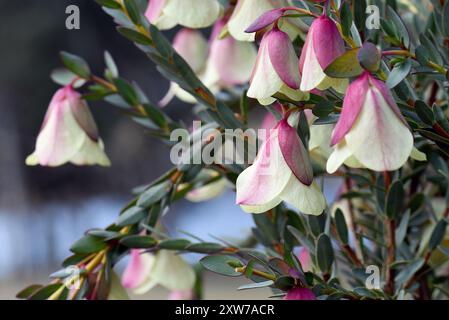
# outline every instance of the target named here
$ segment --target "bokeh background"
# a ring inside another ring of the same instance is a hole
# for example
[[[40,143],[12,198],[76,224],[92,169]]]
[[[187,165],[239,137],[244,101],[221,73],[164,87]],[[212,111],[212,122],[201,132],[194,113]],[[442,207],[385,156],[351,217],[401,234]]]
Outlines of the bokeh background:
[[[58,86],[51,81],[49,75],[52,70],[61,66],[58,53],[63,50],[82,56],[88,61],[95,73],[102,74],[104,68],[103,59],[104,50],[108,50],[115,59],[124,78],[137,81],[153,101],[159,101],[168,89],[168,81],[162,79],[151,62],[127,40],[119,36],[112,21],[93,0],[32,0],[10,1],[0,0],[0,238],[0,299],[13,299],[18,290],[32,283],[48,283],[48,275],[58,269],[62,260],[70,254],[68,247],[88,229],[105,226],[115,220],[121,208],[131,198],[130,189],[153,180],[170,167],[169,153],[165,146],[145,133],[143,129],[109,105],[102,103],[90,104],[113,165],[111,168],[65,166],[60,168],[26,167],[23,160],[34,150],[35,140],[50,99]],[[253,218],[234,205],[234,191],[230,191],[212,202],[201,204],[181,202],[172,207],[164,220],[174,237],[180,228],[208,240],[213,235],[230,239],[249,236]],[[206,299],[247,299],[266,298],[271,294],[264,290],[237,292],[235,288],[245,283],[245,279],[232,279],[206,274]],[[78,5],[81,11],[81,30],[66,30],[66,6]],[[190,106],[174,100],[166,110],[171,117],[190,121]],[[144,298],[166,298],[167,292],[159,288]],[[173,38],[173,31],[167,34]]]

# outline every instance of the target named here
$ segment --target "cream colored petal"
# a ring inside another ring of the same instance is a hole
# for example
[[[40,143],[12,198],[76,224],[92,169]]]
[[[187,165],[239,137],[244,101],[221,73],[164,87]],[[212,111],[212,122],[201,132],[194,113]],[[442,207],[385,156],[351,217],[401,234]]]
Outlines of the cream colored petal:
[[[167,250],[160,250],[155,257],[155,263],[151,271],[151,278],[155,280],[159,284],[171,291],[178,290],[189,290],[194,287],[196,276],[193,268],[174,252]]]
[[[243,41],[254,41],[255,37],[255,33],[245,33],[245,30],[258,18],[264,13],[270,10],[276,8],[270,2],[269,0],[239,0],[237,5],[228,23],[228,28],[229,32],[236,40]]]
[[[183,26],[191,28],[202,28],[210,26],[219,18],[222,13],[222,8],[220,4],[217,0],[168,0],[166,5],[163,10],[163,13]]]
[[[326,169],[328,173],[332,174],[336,172],[339,168],[339,167],[343,165],[348,158],[351,157],[352,153],[344,139],[341,142],[334,147],[334,150],[328,159]]]
[[[393,171],[402,167],[409,157],[413,148],[413,137],[411,132],[395,114],[377,89],[371,88],[367,95],[366,101],[358,118],[350,132],[346,135],[345,139],[349,148],[353,154],[362,165],[367,168],[376,171]],[[377,99],[377,103],[374,98],[373,93]]]
[[[101,139],[97,142],[93,141],[86,135],[86,138],[83,144],[78,153],[71,158],[70,162],[77,165],[98,165],[102,166],[107,167],[111,165],[111,163],[108,157],[104,151],[104,145]]]
[[[319,63],[313,48],[313,44],[312,42],[307,46],[305,60],[302,72],[302,76],[300,88],[301,91],[310,91],[318,87],[325,79],[327,77]]]
[[[67,100],[52,110],[45,125],[37,138],[35,154],[40,164],[46,166],[59,166],[69,162],[72,157],[80,150],[87,136],[76,120],[72,112]]]
[[[410,157],[415,160],[418,161],[427,161],[427,155],[424,153],[420,151],[415,147],[413,147]]]
[[[255,66],[255,70],[253,70],[253,76],[251,80],[251,84],[247,94],[248,97],[257,99],[260,101],[264,101],[264,99],[270,98],[281,89],[284,84],[279,76],[275,70],[271,62],[268,51],[268,43],[263,41],[260,49],[258,58]]]
[[[190,192],[186,195],[186,199],[192,202],[202,202],[216,198],[223,194],[227,188],[227,183],[226,179],[221,179],[217,181],[199,188],[197,188]]]
[[[301,212],[305,214],[312,215],[321,215],[326,207],[326,201],[323,194],[316,183],[317,182],[313,182],[311,186],[307,186],[300,183],[298,179],[294,175],[292,177],[280,196],[282,200],[292,205]]]

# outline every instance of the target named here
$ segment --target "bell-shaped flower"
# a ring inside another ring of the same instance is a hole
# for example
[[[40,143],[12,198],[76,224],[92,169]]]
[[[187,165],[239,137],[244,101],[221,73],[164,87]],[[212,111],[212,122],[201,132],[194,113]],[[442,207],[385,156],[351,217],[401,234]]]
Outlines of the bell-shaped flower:
[[[342,113],[333,133],[331,142],[334,150],[327,163],[327,172],[334,173],[344,163],[351,167],[364,167],[376,171],[393,171],[402,167],[414,150],[414,141],[413,136],[405,120],[385,83],[375,78],[366,71],[349,86],[344,100]]]
[[[202,202],[210,200],[218,197],[224,193],[227,190],[228,186],[227,180],[224,178],[220,178],[215,181],[205,185],[195,188],[191,191],[187,193],[186,198],[188,201],[195,202]],[[205,176],[211,179],[217,178],[219,175],[216,171],[205,169],[199,174]],[[179,187],[182,189],[182,185]]]
[[[193,268],[188,264],[178,255],[171,251],[165,250],[159,250],[156,254],[146,253],[141,250],[132,249],[130,260],[122,276],[122,284],[125,288],[130,289],[136,294],[145,294],[157,285],[160,285],[171,291],[190,291],[194,286],[196,277]]]
[[[216,0],[150,0],[145,15],[150,22],[162,30],[172,28],[179,24],[180,25],[190,28],[202,28],[210,26],[221,16],[223,10],[221,4]]]
[[[308,94],[299,90],[301,78],[297,68],[298,63],[298,59],[293,46],[287,34],[275,27],[265,34],[261,42],[256,63],[254,67],[250,82],[250,87],[247,93],[248,97],[257,99],[263,105],[267,105],[271,104],[276,100],[272,96],[278,93],[282,94],[293,100],[298,101],[308,99]]]
[[[302,78],[300,87],[302,91],[310,91],[314,89],[324,90],[331,87],[340,93],[344,93],[349,83],[348,79],[337,79],[328,77],[324,71],[335,59],[345,53],[345,44],[334,21],[328,17],[323,15],[313,21],[310,28],[301,54],[299,66]]]
[[[306,301],[311,300],[316,300],[316,297],[312,290],[307,288],[294,288],[290,290],[284,298],[284,300],[302,300]]]
[[[263,144],[254,163],[240,174],[236,182],[237,196],[236,201],[244,211],[251,213],[262,213],[270,210],[284,201],[305,214],[320,215],[326,207],[326,201],[318,186],[313,180],[313,172],[307,152],[296,130],[283,118],[271,132],[269,136]]]
[[[213,94],[217,93],[222,89],[245,84],[250,80],[252,69],[256,61],[257,53],[255,46],[251,43],[237,41],[231,37],[220,39],[220,34],[226,22],[225,19],[221,19],[215,24],[208,44],[199,31],[188,29],[181,30],[176,36],[174,40],[173,46],[178,53],[183,57],[200,79]],[[174,96],[187,103],[196,103],[196,99],[190,94],[181,88],[176,83],[172,83],[168,95],[160,102],[161,106],[167,105]]]
[[[37,139],[35,152],[26,159],[26,164],[31,166],[38,165],[54,167],[63,165],[70,162],[76,165],[94,165],[109,166],[110,162],[104,151],[104,146],[102,141],[99,137],[98,130],[92,115],[86,102],[82,99],[80,94],[73,89],[71,84],[58,90],[52,98],[39,134]]]
[[[228,24],[228,31],[234,38],[240,41],[255,41],[255,33],[246,30],[258,19],[263,15],[277,8],[280,8],[288,6],[288,1],[284,0],[238,0],[235,8]],[[279,22],[280,28],[289,35],[289,37],[293,40],[300,34],[302,34],[301,26],[301,22],[297,23],[297,22],[283,17]]]

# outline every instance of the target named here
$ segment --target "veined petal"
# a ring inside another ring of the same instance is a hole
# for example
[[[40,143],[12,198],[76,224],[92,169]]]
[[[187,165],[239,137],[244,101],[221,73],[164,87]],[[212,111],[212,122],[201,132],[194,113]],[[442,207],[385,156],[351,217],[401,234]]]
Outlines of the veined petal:
[[[314,51],[316,55],[318,61],[323,71],[338,57],[345,53],[345,45],[343,40],[334,21],[333,21],[328,17],[322,14],[319,18],[315,19],[311,27],[312,31],[312,38]]]
[[[98,165],[106,167],[110,167],[111,163],[108,157],[104,151],[104,145],[101,139],[97,141],[92,141],[87,135],[82,146],[78,152],[71,158],[70,162],[76,165]]]
[[[299,89],[300,81],[299,73],[297,68],[299,61],[292,44],[287,34],[275,28],[271,31],[267,37],[268,45],[268,51],[271,62],[278,75],[286,85],[295,90]]]
[[[174,252],[167,250],[159,250],[155,257],[155,262],[151,270],[151,278],[155,280],[160,285],[171,291],[178,290],[189,290],[194,287],[196,276],[193,268]]]
[[[334,148],[334,150],[328,159],[326,169],[328,173],[332,174],[336,172],[339,168],[348,158],[352,156],[352,152],[351,151],[348,147],[346,141],[347,140],[342,139]]]
[[[268,0],[239,0],[228,23],[228,28],[230,33],[236,40],[243,41],[254,41],[255,37],[255,33],[246,33],[245,30],[264,13],[275,8],[272,3]]]
[[[289,182],[280,195],[281,199],[293,206],[301,212],[305,214],[312,215],[321,215],[326,207],[326,201],[323,195],[315,181],[309,187],[303,184],[294,176],[292,176],[289,181]]]
[[[349,87],[344,98],[343,109],[338,122],[334,130],[331,142],[332,145],[339,143],[351,129],[358,117],[367,98],[367,94],[369,87],[369,74],[365,73],[353,82]]]
[[[195,73],[200,72],[204,67],[207,59],[208,49],[208,44],[206,40],[203,36],[200,31],[184,28],[183,27],[176,35],[173,42],[173,47],[176,51],[189,65]]]
[[[66,99],[70,106],[72,112],[79,125],[85,132],[92,141],[98,141],[99,137],[98,129],[94,119],[86,102],[82,99],[80,94],[69,87],[65,88],[66,92]]]
[[[80,149],[86,137],[86,134],[80,126],[73,114],[70,105],[66,99],[53,109],[44,127],[42,129],[37,139],[35,153],[41,165],[48,166],[59,166],[68,162]]]
[[[323,81],[327,77],[323,70],[318,61],[313,47],[311,44],[312,42],[308,39],[303,49],[302,55],[300,61],[304,61],[300,63],[301,75],[301,83],[300,87],[301,91],[310,91],[318,87]]]
[[[212,42],[209,58],[215,67],[221,81],[228,85],[239,85],[244,84],[249,81],[257,58],[257,51],[255,47],[252,43],[237,41],[231,37],[227,37],[223,39],[216,38]]]
[[[220,4],[217,0],[167,0],[167,3],[163,10],[164,14],[177,21],[177,23],[183,26],[191,28],[202,28],[210,26],[219,18],[222,12],[222,8]]]
[[[236,202],[246,211],[257,213],[261,213],[273,208],[281,202],[280,195],[289,181],[291,176],[294,176],[284,159],[278,141],[278,130],[273,129],[270,136],[263,145],[253,165],[248,168],[239,175],[236,185],[237,193]]]
[[[296,130],[288,124],[286,119],[284,119],[279,123],[278,130],[278,137],[280,149],[285,161],[298,180],[309,187],[313,181],[313,171],[308,154]]]
[[[366,101],[356,122],[345,138],[349,147],[354,155],[360,162],[364,166],[375,171],[393,171],[398,169],[404,165],[411,153],[413,148],[413,138],[412,134],[408,128],[395,114],[390,106],[377,88],[371,87],[368,92]]]
[[[145,15],[150,22],[156,26],[161,30],[165,30],[170,29],[176,26],[177,23],[178,22],[164,14],[163,10],[168,0],[150,0]]]
[[[123,274],[122,279],[122,285],[126,288],[130,289],[134,289],[144,284],[144,283],[148,278],[154,259],[150,254],[142,254],[140,250],[135,249],[131,251],[130,256],[130,260]]]
[[[247,96],[251,98],[262,99],[271,98],[274,94],[278,92],[284,84],[274,68],[270,60],[268,46],[267,35],[265,35],[261,43],[258,54],[257,59],[251,78],[250,83],[250,87],[248,91]]]

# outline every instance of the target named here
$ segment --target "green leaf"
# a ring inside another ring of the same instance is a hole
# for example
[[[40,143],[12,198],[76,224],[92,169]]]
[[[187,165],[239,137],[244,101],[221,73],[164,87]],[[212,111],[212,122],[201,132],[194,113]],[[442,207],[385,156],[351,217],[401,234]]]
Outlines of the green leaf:
[[[253,283],[245,285],[243,285],[239,287],[238,288],[239,291],[244,290],[256,289],[268,287],[272,286],[274,283],[275,282],[271,280],[267,280],[267,281]]]
[[[91,74],[90,69],[86,61],[80,57],[64,51],[60,53],[61,59],[65,67],[72,72],[82,78],[85,79],[89,78]]]
[[[387,6],[387,14],[389,18],[389,22],[390,20],[394,25],[397,32],[398,40],[400,40],[403,45],[407,48],[410,46],[410,37],[407,29],[404,23],[400,17],[395,11],[394,9],[389,6]]]
[[[405,238],[407,234],[407,231],[409,224],[411,213],[410,215],[410,210],[407,210],[407,211],[402,218],[400,223],[396,231],[396,245],[399,247],[401,245]]]
[[[71,84],[73,84],[73,88],[78,88],[84,85],[87,82],[83,79],[79,79],[75,81],[79,77],[72,72],[64,68],[60,69],[53,70],[50,76],[53,81],[58,84],[64,86]]]
[[[148,103],[144,103],[143,106],[148,116],[158,127],[163,128],[167,125],[167,121],[165,115],[160,109],[160,108],[154,106]]]
[[[152,187],[147,190],[141,195],[140,196],[138,200],[137,205],[141,207],[148,208],[155,203],[159,201],[166,195],[167,195],[170,190],[172,185],[170,181],[166,181]]]
[[[338,78],[348,78],[355,77],[359,75],[364,71],[360,64],[357,57],[359,49],[357,48],[348,51],[344,54],[335,60],[326,68],[325,72],[329,77]]]
[[[395,219],[403,209],[404,205],[404,197],[405,199],[404,187],[401,181],[397,180],[391,185],[387,194],[385,209],[386,216],[391,219]]]
[[[144,45],[146,46],[150,46],[154,43],[153,42],[150,38],[132,29],[124,27],[117,27],[117,31],[123,36],[128,39],[138,44]]]
[[[418,116],[424,123],[430,126],[433,126],[435,122],[435,116],[432,110],[425,102],[421,100],[417,100],[415,103],[415,109]]]
[[[107,51],[105,51],[104,56],[104,58],[106,66],[110,73],[112,77],[112,78],[116,78],[119,76],[119,72],[116,64],[111,54]]]
[[[334,102],[332,101],[324,100],[319,102],[313,107],[312,111],[315,116],[319,118],[321,118],[326,117],[334,111]]]
[[[290,276],[282,276],[278,278],[277,278],[274,284],[276,288],[281,289],[279,290],[287,291],[295,287],[296,283],[296,279]]]
[[[172,58],[175,52],[171,44],[170,43],[154,25],[150,25],[150,33],[153,41],[156,48],[162,57],[166,58]]]
[[[187,247],[186,248],[187,251],[191,252],[207,254],[211,254],[219,252],[223,250],[225,248],[221,245],[216,243],[194,243],[196,244],[192,244]]]
[[[34,292],[29,298],[31,300],[45,300],[49,298],[49,297],[63,286],[63,284],[59,283],[55,284],[51,284],[47,286],[41,288]]]
[[[190,247],[191,243],[189,240],[181,239],[171,239],[167,240],[164,240],[160,242],[158,246],[160,249],[175,250],[185,250],[189,245]]]
[[[74,243],[71,247],[70,249],[73,253],[82,254],[86,254],[95,253],[100,251],[105,248],[106,248],[106,243],[101,238],[95,237],[91,235],[87,235],[82,238]]]
[[[150,236],[146,236],[132,235],[134,236],[129,236],[124,238],[120,240],[120,243],[125,246],[130,248],[134,248],[143,249],[155,247],[157,245],[157,241],[151,237]]]
[[[395,281],[398,287],[408,282],[421,268],[424,264],[426,259],[420,258],[406,266],[401,272],[399,272],[395,278]]]
[[[353,22],[353,18],[351,10],[349,3],[345,2],[344,2],[341,7],[341,13],[340,11],[341,20],[341,24],[343,35],[348,36],[350,35],[351,27]]]
[[[349,241],[348,229],[344,215],[340,208],[338,208],[335,213],[335,220],[337,232],[341,241],[344,245],[347,245]]]
[[[146,215],[148,211],[144,208],[137,206],[128,209],[121,214],[117,220],[116,223],[117,226],[122,227],[135,224],[142,220]]]
[[[20,292],[16,294],[16,297],[19,299],[27,299],[43,287],[42,285],[31,285],[21,290]]]
[[[95,0],[97,3],[107,8],[114,9],[120,9],[121,7],[119,3],[114,0]]]
[[[131,20],[135,25],[140,26],[142,25],[142,15],[140,11],[139,12],[139,8],[136,3],[135,0],[124,0],[124,4],[127,12]]]
[[[443,11],[442,24],[443,24],[442,28],[446,37],[449,37],[449,2],[446,1],[444,6]]]
[[[435,227],[431,236],[429,243],[429,250],[433,251],[435,249],[441,244],[445,236],[448,223],[446,220],[440,220]]]
[[[120,78],[114,79],[114,83],[117,88],[118,92],[126,102],[132,106],[138,106],[140,103],[139,98],[137,92],[133,86],[128,82],[124,79]]]
[[[411,70],[412,65],[410,60],[406,60],[405,62],[396,64],[393,69],[390,73],[386,82],[387,86],[391,89],[395,87],[403,81],[409,74]]]
[[[315,253],[318,265],[320,269],[323,273],[330,273],[331,268],[334,261],[334,253],[331,242],[330,238],[325,234],[321,234],[317,242],[316,251]]]
[[[237,277],[243,274],[235,271],[235,268],[243,266],[243,263],[239,260],[231,256],[223,255],[217,255],[215,256],[207,256],[203,258],[199,261],[202,266],[206,269],[213,272],[221,275],[233,277]]]

